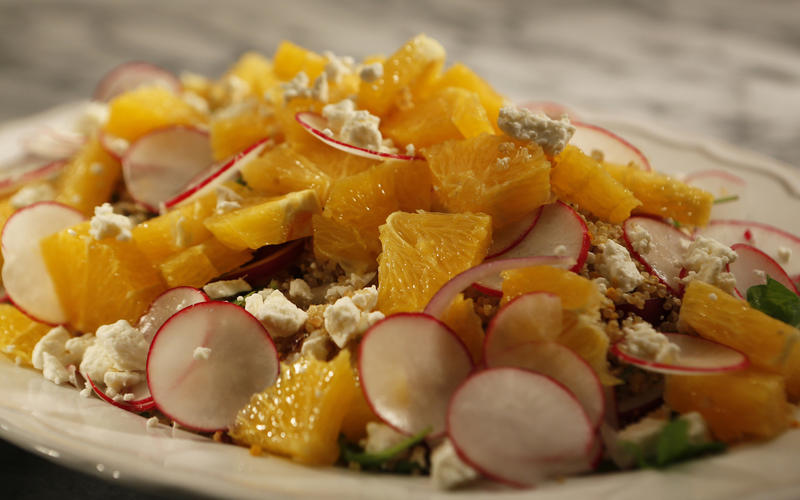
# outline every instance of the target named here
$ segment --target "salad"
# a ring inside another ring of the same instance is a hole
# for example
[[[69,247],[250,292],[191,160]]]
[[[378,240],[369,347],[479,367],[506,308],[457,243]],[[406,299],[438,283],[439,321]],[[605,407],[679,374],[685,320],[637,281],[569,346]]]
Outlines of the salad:
[[[360,62],[282,42],[271,59],[248,52],[219,79],[173,74],[146,63],[126,63],[105,76],[74,130],[40,129],[25,141],[31,161],[2,174],[2,278],[8,303],[0,304],[0,349],[13,361],[40,371],[49,380],[143,416],[143,426],[178,425],[260,455],[277,455],[312,466],[335,465],[373,472],[426,475],[440,488],[464,487],[482,478],[527,488],[553,478],[641,467],[661,468],[745,442],[772,439],[796,424],[791,408],[800,396],[800,301],[795,283],[800,275],[800,239],[766,224],[722,217],[746,188],[742,180],[726,172],[704,171],[679,179],[658,174],[635,145],[548,102],[514,106],[464,64],[445,65],[445,51],[435,40],[420,34],[388,57],[372,56]]]

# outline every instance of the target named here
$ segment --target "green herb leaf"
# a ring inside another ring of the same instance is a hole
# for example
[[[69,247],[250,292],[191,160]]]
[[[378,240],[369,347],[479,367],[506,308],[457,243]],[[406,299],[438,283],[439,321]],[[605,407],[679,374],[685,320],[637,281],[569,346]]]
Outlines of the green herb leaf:
[[[366,453],[358,446],[348,442],[342,434],[339,438],[340,456],[345,463],[358,463],[362,469],[394,472],[411,474],[422,469],[418,463],[406,460],[399,460],[398,457],[404,452],[421,443],[430,432],[431,428],[427,428],[422,431],[402,441],[396,445],[378,453]]]
[[[713,204],[719,204],[726,203],[739,200],[739,196],[737,195],[732,195],[728,196],[717,198],[713,200]]]
[[[717,442],[711,442],[699,444],[693,444],[689,442],[689,422],[683,419],[678,418],[671,421],[666,425],[659,435],[657,445],[655,463],[655,467],[665,467],[672,464],[680,462],[702,455],[723,451],[726,447],[725,443]]]
[[[747,291],[747,301],[754,308],[772,317],[795,327],[800,326],[800,297],[780,283],[768,276],[766,285],[758,285],[750,287]]]

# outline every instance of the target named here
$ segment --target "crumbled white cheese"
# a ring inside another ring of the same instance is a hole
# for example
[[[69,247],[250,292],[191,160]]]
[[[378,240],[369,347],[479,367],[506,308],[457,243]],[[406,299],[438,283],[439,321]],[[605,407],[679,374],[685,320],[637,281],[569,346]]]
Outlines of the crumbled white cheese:
[[[318,329],[311,332],[307,338],[303,342],[301,349],[301,355],[313,359],[322,360],[326,360],[329,354],[328,337],[324,330]]]
[[[354,292],[351,298],[353,302],[361,311],[368,312],[373,310],[377,306],[378,296],[377,288],[373,285]]]
[[[381,62],[373,62],[375,63],[368,64],[361,67],[359,71],[359,75],[360,79],[366,83],[371,83],[382,77],[384,72],[383,65]]]
[[[342,297],[347,295],[354,291],[354,288],[350,285],[347,284],[343,285],[334,284],[329,286],[326,290],[325,295],[325,300],[329,302],[335,301]]]
[[[43,370],[44,366],[44,360],[45,354],[55,357],[60,360],[65,356],[66,350],[65,344],[71,337],[68,331],[62,325],[51,329],[37,342],[32,351],[32,363],[35,369]]]
[[[377,151],[390,153],[397,151],[392,147],[387,147],[379,129],[380,118],[365,110],[356,110],[354,102],[348,98],[337,103],[326,105],[321,112],[328,121],[328,126],[334,134],[333,138],[356,147]]]
[[[570,124],[569,119],[565,116],[558,120],[552,119],[543,114],[538,114],[526,109],[513,106],[505,106],[500,109],[498,120],[498,127],[509,136],[519,140],[535,142],[541,146],[545,153],[552,156],[558,154],[565,148],[575,131],[575,127]]]
[[[209,359],[212,351],[210,347],[199,346],[194,349],[193,354],[193,359],[199,361],[205,361]]]
[[[108,203],[104,203],[94,208],[94,216],[91,220],[89,233],[95,240],[101,240],[105,238],[114,237],[120,241],[128,241],[132,238],[131,230],[133,226],[132,221],[127,217],[123,215],[114,213],[112,205]]]
[[[564,245],[557,245],[553,250],[553,255],[558,257],[562,257],[567,255],[567,247]]]
[[[627,230],[627,235],[634,251],[641,255],[645,255],[653,249],[653,244],[652,237],[648,231],[639,224],[633,223]]]
[[[787,264],[791,258],[792,254],[792,250],[790,248],[783,246],[778,246],[777,251],[778,261],[782,264]]]
[[[209,113],[210,109],[209,105],[206,99],[194,92],[190,91],[184,91],[181,95],[182,100],[191,107],[195,110],[204,115]]]
[[[327,61],[324,69],[324,73],[329,81],[335,83],[339,83],[343,77],[353,74],[354,70],[354,59],[348,56],[338,57],[332,52],[326,50],[323,54]]]
[[[229,101],[233,103],[238,103],[244,101],[252,94],[252,90],[250,84],[245,80],[235,75],[231,74],[222,79],[224,93],[228,96]]]
[[[710,294],[709,292],[708,298],[713,301],[716,301],[718,298],[717,294],[716,294],[712,292]]]
[[[294,279],[289,282],[289,294],[290,298],[300,302],[310,303],[313,299],[313,295],[310,287],[306,281],[298,278],[299,279]]]
[[[632,325],[623,327],[622,332],[624,336],[621,346],[624,351],[634,356],[662,363],[667,363],[675,360],[680,351],[679,346],[672,344],[664,334],[656,331],[648,322],[640,322]]]
[[[106,387],[106,393],[112,397],[122,394],[124,389],[132,387],[144,380],[144,372],[132,371],[118,371],[110,370],[105,373],[102,380]]]
[[[42,355],[42,373],[44,378],[58,385],[62,384],[70,380],[70,376],[66,368],[57,357],[45,351]]]
[[[688,272],[682,281],[687,284],[695,279],[716,286],[728,293],[732,293],[736,286],[736,280],[732,273],[726,271],[727,265],[735,261],[737,254],[729,247],[711,238],[698,235],[688,246],[683,259],[683,265]]]
[[[411,143],[405,146],[405,154],[408,156],[412,156],[412,157],[416,155],[416,149],[413,143]]]
[[[79,393],[81,397],[88,398],[92,395],[93,391],[91,385],[87,380],[84,385],[84,387]]]
[[[366,453],[372,454],[376,454],[399,444],[409,437],[397,431],[385,424],[376,422],[368,422],[366,426],[366,437],[359,442]]]
[[[95,333],[96,340],[94,345],[88,349],[96,347],[103,349],[112,359],[116,368],[120,370],[144,370],[149,344],[143,334],[137,329],[133,327],[125,320],[119,320],[114,323],[101,326]]]
[[[75,123],[75,130],[79,133],[85,136],[92,136],[104,126],[108,119],[109,115],[109,108],[107,103],[95,101],[90,101],[85,107],[83,112]]]
[[[210,299],[215,300],[221,298],[229,297],[244,292],[248,292],[252,290],[251,286],[242,278],[237,278],[239,279],[217,281],[209,283],[203,286],[203,290]]]
[[[8,200],[12,208],[17,209],[26,207],[34,203],[53,200],[56,196],[56,191],[49,183],[38,183],[23,187]]]
[[[296,74],[294,78],[288,82],[280,84],[284,92],[284,98],[286,102],[296,98],[307,97],[309,96],[309,88],[308,90],[309,79],[307,75],[304,71],[301,71]]]
[[[644,282],[644,278],[638,270],[627,249],[621,245],[612,240],[608,240],[599,246],[603,249],[603,252],[595,257],[595,266],[597,271],[610,282],[611,285],[625,292],[631,291]]]
[[[219,186],[216,190],[216,203],[215,212],[218,214],[223,214],[241,208],[241,203],[242,197],[232,189],[225,186]]]
[[[311,87],[310,92],[311,97],[321,102],[328,102],[329,98],[329,91],[328,78],[326,74],[322,73],[315,79]]]
[[[127,402],[132,401],[134,400],[135,396],[134,394],[129,392],[130,393],[125,393],[122,398],[123,400]]]
[[[250,295],[245,298],[245,309],[259,320],[266,328],[273,337],[284,337],[296,333],[304,324],[308,316],[306,312],[300,309],[283,295],[280,291],[267,289]]]
[[[372,286],[355,292],[352,297],[347,296],[337,299],[335,303],[327,307],[323,313],[324,325],[334,343],[342,349],[352,340],[364,333],[370,326],[384,318],[383,312],[371,311],[377,303],[377,290]]]
[[[156,428],[159,424],[159,418],[154,416],[146,420],[146,427],[147,429]]]
[[[442,443],[433,450],[431,454],[431,477],[434,484],[437,488],[446,490],[453,489],[475,480],[479,477],[479,473],[460,459],[457,454],[454,447],[449,439],[445,439]]]

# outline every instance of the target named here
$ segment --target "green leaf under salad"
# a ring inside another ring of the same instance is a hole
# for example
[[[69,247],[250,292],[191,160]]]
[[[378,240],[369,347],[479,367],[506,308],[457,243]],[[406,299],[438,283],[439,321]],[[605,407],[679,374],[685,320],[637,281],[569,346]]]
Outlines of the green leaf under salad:
[[[753,286],[747,290],[747,301],[754,308],[772,317],[795,327],[800,326],[800,297],[795,293],[787,288],[779,282],[768,276],[766,284]]]
[[[623,443],[636,458],[638,467],[643,468],[663,468],[701,456],[721,452],[727,448],[725,443],[714,441],[702,443],[692,443],[689,434],[689,422],[683,419],[675,418],[665,425],[659,434],[654,450],[644,450],[638,445],[631,443]]]
[[[340,458],[345,464],[357,464],[363,470],[411,474],[417,472],[421,472],[425,469],[418,462],[401,457],[405,453],[424,441],[425,437],[430,433],[431,429],[427,428],[397,444],[378,453],[368,453],[355,444],[348,442],[342,434],[339,438]]]

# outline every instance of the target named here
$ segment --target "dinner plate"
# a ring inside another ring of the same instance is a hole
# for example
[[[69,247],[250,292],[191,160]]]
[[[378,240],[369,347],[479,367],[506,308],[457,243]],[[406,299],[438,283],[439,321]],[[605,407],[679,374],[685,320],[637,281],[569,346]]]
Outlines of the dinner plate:
[[[32,369],[20,368],[0,355],[0,437],[62,465],[106,478],[160,490],[171,489],[194,494],[224,497],[263,498],[454,498],[453,494],[434,490],[428,478],[367,474],[340,468],[310,468],[273,456],[252,457],[245,448],[221,444],[183,430],[161,425],[147,429],[144,418],[107,404],[96,398],[82,398],[74,388],[53,385]],[[800,430],[792,430],[767,443],[740,445],[724,454],[683,464],[664,471],[649,470],[570,478],[545,484],[531,490],[512,490],[485,481],[461,493],[471,498],[492,497],[536,499],[642,499],[707,498],[711,499],[800,498]],[[634,143],[647,155],[655,169],[676,174],[708,169],[725,169],[747,180],[748,186],[743,201],[743,217],[773,224],[800,235],[800,174],[769,158],[714,141],[702,141],[657,129],[651,125],[582,112],[584,120],[604,125]],[[41,125],[62,126],[77,116],[85,103],[74,103],[0,127],[0,166],[20,158],[20,139]]]

